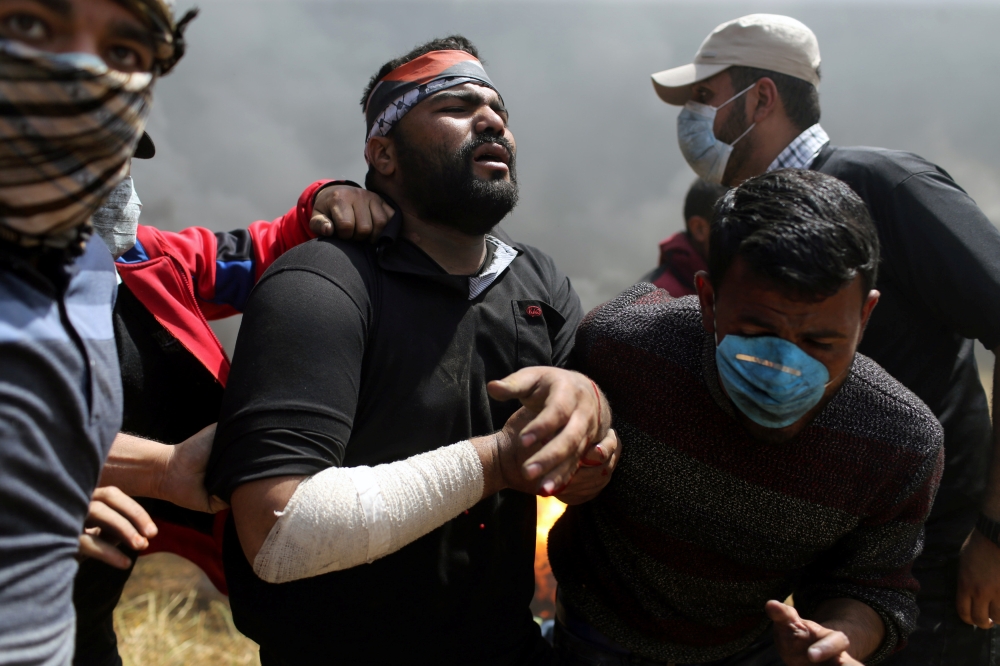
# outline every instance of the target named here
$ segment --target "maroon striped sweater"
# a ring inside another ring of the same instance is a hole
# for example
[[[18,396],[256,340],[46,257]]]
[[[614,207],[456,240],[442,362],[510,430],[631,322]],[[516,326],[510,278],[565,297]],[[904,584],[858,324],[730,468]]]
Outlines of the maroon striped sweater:
[[[886,625],[886,639],[869,663],[876,663],[903,645],[917,618],[911,563],[923,547],[923,526],[939,482],[943,462],[942,429],[926,405],[868,358],[857,354],[849,378],[833,399],[795,440],[777,445],[755,441],[740,424],[717,379],[712,338],[703,331],[697,298],[672,299],[663,291],[642,283],[587,315],[576,337],[580,369],[597,381],[610,400],[624,453],[610,483],[595,501],[568,509],[549,535],[549,557],[565,601],[607,638],[647,659],[698,663],[724,658],[750,645],[770,627],[763,611],[766,600],[795,595],[795,604],[806,616],[826,598],[857,598],[875,609]]]

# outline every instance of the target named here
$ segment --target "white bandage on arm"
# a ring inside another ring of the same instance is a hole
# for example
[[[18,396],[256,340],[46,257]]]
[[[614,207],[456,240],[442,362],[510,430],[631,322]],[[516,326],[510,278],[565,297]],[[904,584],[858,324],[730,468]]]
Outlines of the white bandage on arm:
[[[481,500],[484,483],[483,470],[478,453],[470,442],[465,441],[397,462],[373,467],[329,468],[301,482],[273,526],[253,563],[254,572],[266,582],[281,583],[348,568],[380,558],[399,549],[440,526]]]

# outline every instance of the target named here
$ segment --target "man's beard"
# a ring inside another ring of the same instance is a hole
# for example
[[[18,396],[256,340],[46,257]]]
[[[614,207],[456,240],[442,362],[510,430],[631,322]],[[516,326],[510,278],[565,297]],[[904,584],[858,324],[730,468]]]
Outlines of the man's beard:
[[[734,174],[742,170],[756,150],[754,132],[750,132],[740,139],[749,126],[747,120],[744,106],[737,103],[721,128],[718,137],[720,141],[731,144],[739,138],[738,144],[734,145],[723,176],[723,184],[730,185]]]
[[[407,196],[421,218],[448,226],[468,235],[473,236],[485,234],[498,224],[515,206],[518,200],[518,190],[513,146],[505,137],[486,134],[477,136],[452,153],[443,148],[436,151],[418,149],[396,127],[395,143],[399,165],[403,175],[403,186]],[[473,152],[483,144],[500,144],[508,152],[510,181],[503,179],[502,173],[489,180],[478,179],[473,172]]]

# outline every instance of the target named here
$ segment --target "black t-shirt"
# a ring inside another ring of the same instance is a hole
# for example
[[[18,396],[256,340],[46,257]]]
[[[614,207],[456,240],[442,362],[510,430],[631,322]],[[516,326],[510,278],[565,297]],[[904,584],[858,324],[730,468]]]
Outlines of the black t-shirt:
[[[987,400],[977,372],[972,339],[978,339],[990,350],[1000,345],[1000,234],[968,195],[941,168],[913,154],[874,148],[826,148],[821,152],[812,168],[845,181],[868,205],[878,229],[882,253],[877,286],[881,294],[858,351],[872,358],[926,403],[942,423],[945,434],[946,468],[928,524],[924,561],[939,561],[954,556],[973,526],[986,481],[991,449],[991,427]]]
[[[529,365],[565,365],[582,313],[578,297],[549,257],[530,247],[512,243],[518,256],[486,290],[470,300],[470,278],[448,275],[412,242],[399,237],[398,214],[375,245],[330,239],[313,240],[286,253],[264,275],[251,295],[242,323],[207,478],[210,491],[227,499],[237,486],[253,480],[282,475],[311,475],[333,466],[375,465],[395,461],[499,429],[518,405],[490,400],[485,384]],[[257,578],[243,554],[230,520],[224,545],[226,570],[236,626],[262,646],[262,653],[291,664],[401,664],[528,664],[547,651],[528,608],[534,589],[535,497],[507,490],[488,498],[433,532],[375,563],[286,584],[268,584]]]

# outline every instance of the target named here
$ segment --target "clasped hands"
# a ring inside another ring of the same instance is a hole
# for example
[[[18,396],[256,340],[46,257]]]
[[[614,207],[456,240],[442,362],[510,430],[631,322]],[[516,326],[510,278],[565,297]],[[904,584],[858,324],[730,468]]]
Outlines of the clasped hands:
[[[532,494],[555,497],[568,504],[578,504],[594,498],[608,482],[620,455],[620,441],[610,426],[611,414],[606,399],[590,379],[579,373],[552,367],[531,367],[519,371],[501,380],[490,382],[486,388],[490,396],[499,401],[518,399],[523,405],[496,434],[471,440],[483,459],[484,446],[492,457],[492,464],[484,464],[484,497],[506,487]]]

